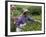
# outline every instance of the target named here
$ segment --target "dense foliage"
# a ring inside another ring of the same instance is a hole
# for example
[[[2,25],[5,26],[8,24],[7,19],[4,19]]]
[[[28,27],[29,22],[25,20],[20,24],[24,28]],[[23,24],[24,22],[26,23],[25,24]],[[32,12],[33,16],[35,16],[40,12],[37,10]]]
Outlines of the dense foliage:
[[[42,17],[41,17],[41,13],[43,12],[41,11],[42,9],[41,9],[42,7],[40,6],[17,5],[15,6],[16,10],[15,11],[11,11],[11,13],[13,12],[13,15],[11,14],[12,16],[19,16],[22,13],[22,10],[23,8],[27,8],[29,10],[29,15],[32,16],[34,19],[41,21],[41,19]],[[43,25],[40,23],[39,22],[31,23],[29,22],[29,23],[27,23],[27,25],[23,28],[23,31],[38,31],[41,30],[41,26]],[[15,25],[13,23],[11,24],[11,30],[13,32],[17,31],[15,30],[16,28]],[[13,22],[13,21],[12,21]]]

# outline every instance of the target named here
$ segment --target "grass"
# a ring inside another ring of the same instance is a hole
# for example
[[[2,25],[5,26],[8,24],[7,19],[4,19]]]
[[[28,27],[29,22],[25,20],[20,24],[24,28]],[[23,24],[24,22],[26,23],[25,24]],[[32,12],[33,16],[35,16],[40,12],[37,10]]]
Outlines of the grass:
[[[41,30],[41,23],[35,22],[37,23],[34,23],[30,24],[32,23],[27,23],[27,24],[23,29],[23,31],[37,31]]]

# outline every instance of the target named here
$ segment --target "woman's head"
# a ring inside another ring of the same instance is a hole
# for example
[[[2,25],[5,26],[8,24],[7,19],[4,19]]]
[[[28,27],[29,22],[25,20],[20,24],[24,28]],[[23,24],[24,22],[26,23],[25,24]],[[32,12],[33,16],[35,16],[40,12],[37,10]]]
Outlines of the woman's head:
[[[26,16],[28,15],[29,11],[28,9],[23,8],[22,14]]]

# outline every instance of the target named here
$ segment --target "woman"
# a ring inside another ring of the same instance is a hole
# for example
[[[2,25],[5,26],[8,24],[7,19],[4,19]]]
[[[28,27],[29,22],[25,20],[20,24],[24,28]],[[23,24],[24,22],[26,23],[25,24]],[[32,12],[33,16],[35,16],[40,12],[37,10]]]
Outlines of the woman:
[[[22,29],[26,24],[27,20],[28,21],[34,22],[33,18],[29,16],[28,15],[29,12],[28,9],[23,9],[23,11],[21,15],[21,17],[20,15],[16,21],[16,32],[18,32],[22,31]]]

